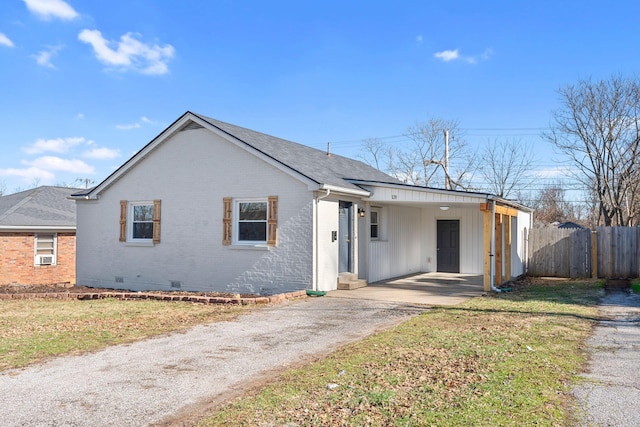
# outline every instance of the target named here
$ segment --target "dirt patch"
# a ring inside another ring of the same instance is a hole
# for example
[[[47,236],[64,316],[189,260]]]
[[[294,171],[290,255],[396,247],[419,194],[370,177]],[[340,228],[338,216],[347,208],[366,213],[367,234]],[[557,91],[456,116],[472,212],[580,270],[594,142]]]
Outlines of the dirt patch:
[[[59,285],[0,285],[0,300],[23,299],[92,300],[111,298],[126,300],[143,300],[178,301],[208,304],[231,304],[250,305],[259,304],[278,303],[288,300],[307,299],[306,291],[302,290],[268,296],[263,296],[252,294],[226,293],[216,292],[162,291],[130,291],[117,289],[95,288],[63,284]]]

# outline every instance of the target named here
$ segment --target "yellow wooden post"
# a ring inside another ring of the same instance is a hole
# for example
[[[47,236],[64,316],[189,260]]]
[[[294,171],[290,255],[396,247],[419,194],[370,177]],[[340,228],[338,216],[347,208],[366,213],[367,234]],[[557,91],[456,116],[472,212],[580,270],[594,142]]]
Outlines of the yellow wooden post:
[[[505,221],[504,233],[505,233],[505,252],[504,256],[505,268],[505,277],[506,281],[511,280],[511,264],[512,234],[511,223],[512,225],[511,216],[507,215]]]
[[[491,210],[483,210],[483,221],[484,229],[483,227],[484,257],[484,275],[483,277],[484,291],[491,291],[491,276],[490,278],[491,270],[491,234]]]
[[[502,242],[503,238],[502,221],[502,214],[495,213],[495,253],[494,260],[495,258],[494,283],[496,287],[502,284]]]

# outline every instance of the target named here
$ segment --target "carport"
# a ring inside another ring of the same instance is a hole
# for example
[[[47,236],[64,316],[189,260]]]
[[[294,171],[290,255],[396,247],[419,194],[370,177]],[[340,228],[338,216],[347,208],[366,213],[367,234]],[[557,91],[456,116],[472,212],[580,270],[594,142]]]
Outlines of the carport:
[[[379,300],[436,306],[456,305],[472,297],[482,296],[485,292],[483,286],[483,275],[451,273],[430,272],[396,278],[369,284],[368,286],[351,290],[336,290],[328,293],[328,297]]]

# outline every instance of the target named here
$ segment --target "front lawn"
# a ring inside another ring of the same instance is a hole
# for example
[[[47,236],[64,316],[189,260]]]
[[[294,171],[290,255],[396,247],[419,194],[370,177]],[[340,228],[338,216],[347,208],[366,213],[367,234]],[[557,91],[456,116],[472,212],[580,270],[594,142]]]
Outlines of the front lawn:
[[[227,425],[248,426],[430,426],[457,425],[462,426],[513,425],[556,426],[570,424],[573,407],[569,387],[586,362],[583,342],[590,333],[597,315],[596,301],[602,286],[595,282],[537,281],[515,287],[513,292],[478,298],[454,307],[433,309],[392,329],[345,347],[319,362],[287,372],[266,387],[215,410],[212,416],[199,422],[198,427]]]
[[[86,301],[70,300],[35,299],[31,300],[0,300],[0,370],[24,366],[49,357],[87,351],[94,351],[110,345],[130,342],[173,331],[185,329],[196,324],[229,319],[247,310],[248,306],[212,305],[146,300],[126,301],[114,299],[107,299]]]

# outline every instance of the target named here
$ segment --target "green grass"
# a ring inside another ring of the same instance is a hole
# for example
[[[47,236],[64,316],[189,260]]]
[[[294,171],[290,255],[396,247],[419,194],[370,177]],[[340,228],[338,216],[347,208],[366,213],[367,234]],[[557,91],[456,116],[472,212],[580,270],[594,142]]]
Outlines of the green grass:
[[[515,288],[513,292],[475,299],[454,307],[433,309],[394,328],[343,348],[319,362],[286,372],[270,385],[215,410],[212,416],[199,422],[198,427],[223,425],[254,426],[288,425],[293,426],[447,426],[526,425],[547,426],[567,425],[570,421],[572,409],[568,388],[585,363],[583,342],[590,333],[597,313],[595,304],[601,287],[595,282],[584,283],[535,281]]]
[[[201,323],[229,319],[245,310],[247,306],[230,306],[154,301],[150,300],[126,301],[111,299],[84,301],[36,300],[0,300],[0,370],[25,366],[52,356],[89,351],[94,351],[110,345],[125,343],[189,327]]]
[[[631,281],[631,290],[635,293],[640,293],[640,278],[636,278]]]

